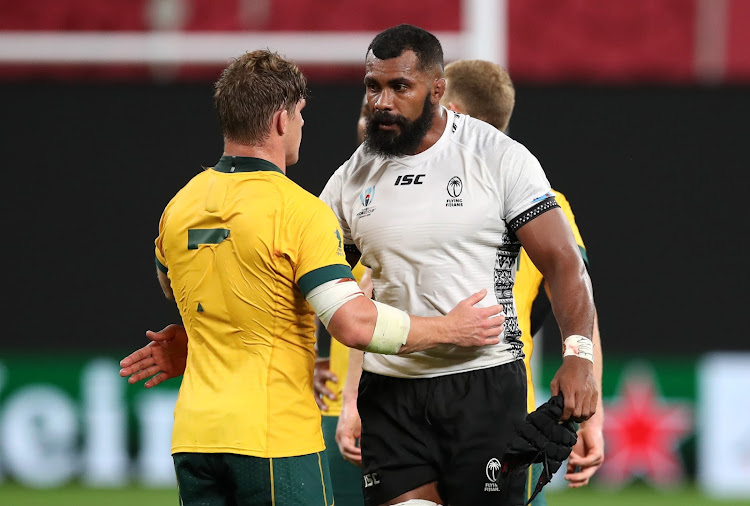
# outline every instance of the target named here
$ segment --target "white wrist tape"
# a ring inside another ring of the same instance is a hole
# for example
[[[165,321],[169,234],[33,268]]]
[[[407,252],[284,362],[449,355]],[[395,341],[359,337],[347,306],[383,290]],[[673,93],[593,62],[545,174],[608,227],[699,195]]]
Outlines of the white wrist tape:
[[[378,313],[372,339],[365,351],[374,353],[385,354],[397,354],[401,347],[406,343],[410,327],[410,318],[408,314],[403,311],[382,303],[373,300]]]
[[[336,310],[348,301],[359,296],[365,296],[355,281],[351,280],[347,281],[334,280],[322,284],[310,291],[306,298],[323,324],[327,327]]]
[[[591,339],[580,335],[571,335],[564,340],[564,357],[572,355],[589,360],[593,363],[594,362],[593,349],[593,343]]]

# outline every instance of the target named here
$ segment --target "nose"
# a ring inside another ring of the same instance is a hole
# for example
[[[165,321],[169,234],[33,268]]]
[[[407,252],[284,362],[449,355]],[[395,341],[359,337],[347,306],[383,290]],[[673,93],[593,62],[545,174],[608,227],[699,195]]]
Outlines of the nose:
[[[392,110],[393,106],[393,97],[391,92],[387,89],[383,89],[379,94],[374,104],[374,108],[378,111],[388,111]]]

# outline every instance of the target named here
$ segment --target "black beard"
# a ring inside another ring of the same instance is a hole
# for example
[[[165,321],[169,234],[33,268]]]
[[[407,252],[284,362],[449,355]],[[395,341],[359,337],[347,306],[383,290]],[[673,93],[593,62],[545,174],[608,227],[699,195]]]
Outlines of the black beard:
[[[403,115],[393,115],[385,111],[376,111],[367,118],[364,148],[365,152],[387,158],[414,154],[425,137],[432,124],[434,115],[429,93],[425,99],[422,112],[419,117],[412,121],[407,120]],[[398,125],[400,132],[379,129],[381,124],[388,125]]]

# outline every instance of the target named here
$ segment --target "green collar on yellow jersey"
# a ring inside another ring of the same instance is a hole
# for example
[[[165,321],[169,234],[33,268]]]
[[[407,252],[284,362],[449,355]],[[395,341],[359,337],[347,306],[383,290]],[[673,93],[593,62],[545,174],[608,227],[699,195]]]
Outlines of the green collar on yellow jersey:
[[[227,173],[243,172],[264,171],[274,171],[284,173],[276,165],[266,160],[254,157],[230,156],[221,156],[219,162],[212,168],[217,171]]]

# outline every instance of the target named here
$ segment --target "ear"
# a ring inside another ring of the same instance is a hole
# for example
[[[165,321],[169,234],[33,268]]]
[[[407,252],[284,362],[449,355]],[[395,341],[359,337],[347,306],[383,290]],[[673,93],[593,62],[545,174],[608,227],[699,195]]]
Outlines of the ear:
[[[446,88],[446,82],[445,78],[441,77],[436,79],[435,78],[431,92],[431,102],[434,104],[438,104],[442,98],[445,92]]]
[[[272,128],[276,130],[276,133],[280,136],[284,136],[287,128],[289,118],[288,117],[288,113],[286,110],[282,110],[276,112],[273,117],[273,121]]]
[[[448,108],[454,112],[463,114],[463,111],[461,107],[457,104],[453,102],[449,102],[448,104]]]

